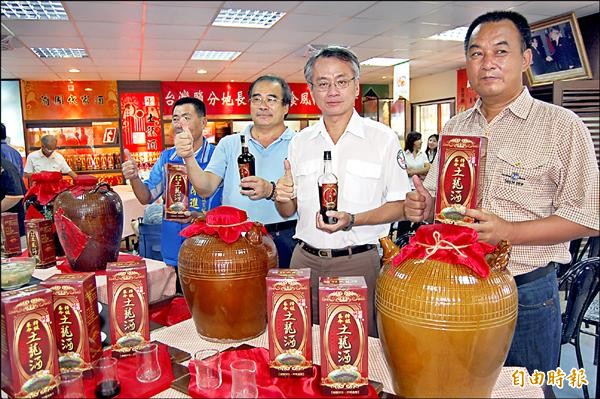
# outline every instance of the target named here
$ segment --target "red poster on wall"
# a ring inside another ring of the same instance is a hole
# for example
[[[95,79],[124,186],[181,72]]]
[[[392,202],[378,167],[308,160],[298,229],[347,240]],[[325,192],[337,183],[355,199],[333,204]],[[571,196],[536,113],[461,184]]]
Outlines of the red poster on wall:
[[[159,93],[120,93],[122,136],[123,149],[128,149],[134,159],[137,163],[142,177],[145,177],[154,163],[157,159],[163,147],[162,138],[160,103]]]
[[[160,151],[162,147],[161,117],[158,93],[122,93],[120,95],[123,147],[128,149],[132,152],[143,151]]]
[[[457,70],[457,92],[456,96],[457,100],[457,113],[462,112],[472,107],[476,102],[479,96],[470,86],[465,68]]]
[[[163,100],[163,107],[165,115],[171,115],[174,102],[183,97],[194,97],[200,99],[206,104],[208,119],[220,116],[243,115],[250,115],[248,92],[251,83],[245,82],[161,82],[161,89]],[[320,110],[312,99],[307,83],[289,83],[292,94],[292,98],[289,115],[320,115]],[[359,96],[356,102],[356,111],[361,112],[362,103]]]

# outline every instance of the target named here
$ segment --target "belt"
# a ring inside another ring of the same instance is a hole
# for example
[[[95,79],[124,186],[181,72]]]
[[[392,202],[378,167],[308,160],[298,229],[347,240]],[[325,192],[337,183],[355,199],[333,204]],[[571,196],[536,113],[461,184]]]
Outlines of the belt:
[[[282,222],[267,224],[265,226],[266,229],[269,233],[276,232],[288,229],[293,228],[296,226],[297,220],[293,219],[295,220],[290,220]]]
[[[517,286],[523,285],[544,277],[553,271],[555,271],[555,262],[550,262],[549,264],[543,267],[539,268],[527,273],[515,276],[514,278]]]
[[[373,244],[368,244],[353,246],[345,248],[339,249],[321,249],[315,248],[302,241],[299,241],[299,245],[302,249],[311,254],[317,256],[326,258],[330,258],[344,256],[348,256],[353,254],[357,254],[371,250],[377,247]]]

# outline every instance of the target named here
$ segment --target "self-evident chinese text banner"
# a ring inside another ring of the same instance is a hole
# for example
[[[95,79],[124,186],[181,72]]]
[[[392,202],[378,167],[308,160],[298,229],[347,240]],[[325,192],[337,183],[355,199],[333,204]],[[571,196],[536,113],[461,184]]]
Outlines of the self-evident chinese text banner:
[[[250,115],[248,92],[251,83],[245,82],[161,82],[161,87],[164,115],[171,115],[174,102],[183,97],[194,97],[203,101],[206,105],[208,118],[213,118],[226,115]],[[319,115],[320,111],[310,95],[308,84],[303,83],[289,83],[292,94],[292,100],[288,115]],[[361,107],[361,101],[357,100],[356,106]],[[356,108],[359,113],[361,108]]]

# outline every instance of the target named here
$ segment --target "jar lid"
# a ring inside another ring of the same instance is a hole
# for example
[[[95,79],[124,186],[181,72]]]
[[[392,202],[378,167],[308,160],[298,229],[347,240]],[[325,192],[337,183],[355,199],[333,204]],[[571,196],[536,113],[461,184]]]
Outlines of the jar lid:
[[[94,186],[97,184],[98,180],[97,176],[91,175],[77,175],[74,179],[74,185],[83,186]]]

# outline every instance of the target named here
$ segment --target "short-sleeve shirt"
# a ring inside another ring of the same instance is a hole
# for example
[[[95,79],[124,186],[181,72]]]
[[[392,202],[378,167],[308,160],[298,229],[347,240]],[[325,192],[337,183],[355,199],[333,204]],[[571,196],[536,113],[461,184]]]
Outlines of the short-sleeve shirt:
[[[404,200],[410,189],[403,152],[396,134],[389,127],[368,118],[361,117],[354,111],[345,131],[335,145],[329,135],[322,119],[317,123],[304,129],[293,138],[289,148],[289,156],[297,197],[298,222],[295,237],[314,247],[335,249],[364,244],[377,244],[379,237],[389,234],[390,224],[355,226],[349,231],[339,231],[332,234],[316,229],[316,215],[319,210],[318,178],[323,172],[323,151],[331,151],[333,173],[338,177],[338,210],[355,214],[371,210],[379,207],[387,202]]]
[[[183,159],[176,154],[176,149],[173,147],[162,152],[159,158],[152,168],[149,177],[144,182],[149,189],[152,197],[152,203],[163,195],[166,184],[166,172],[165,168],[168,163],[177,164],[184,164]],[[182,230],[189,225],[167,220],[163,220],[161,228],[161,253],[166,264],[177,267],[179,249],[185,238],[179,235]],[[217,206],[221,205],[222,191],[222,185],[209,197],[204,200],[198,195],[190,182],[188,185],[189,199],[189,210],[198,212],[207,211]],[[204,169],[207,165],[216,147],[204,140],[202,146],[194,155],[200,167]]]
[[[49,157],[44,156],[41,149],[30,153],[27,157],[26,164],[23,171],[30,174],[45,171],[53,171],[60,172],[64,174],[68,173],[72,171],[71,167],[67,163],[62,155],[55,150]]]
[[[0,200],[3,200],[7,195],[18,196],[23,196],[26,191],[24,184],[23,179],[19,174],[17,169],[11,161],[3,156],[2,155],[1,160],[0,191]],[[20,201],[5,212],[17,213],[18,217],[19,231],[21,236],[25,235],[25,230],[24,221],[25,215],[23,203],[24,202]]]
[[[427,161],[427,158],[424,152],[418,151],[416,156],[409,150],[404,151],[407,168],[416,169],[422,169]],[[414,184],[410,178],[411,189],[414,189]]]
[[[23,176],[23,168],[24,170],[23,161],[21,155],[18,151],[7,143],[6,140],[2,140],[0,144],[2,156],[12,162],[15,167],[16,167],[18,172],[21,177]]]
[[[474,107],[453,117],[444,127],[442,134],[458,134],[483,136],[488,138],[484,175],[484,185],[482,193],[482,207],[504,219],[513,222],[535,220],[554,215],[589,228],[599,229],[599,172],[590,133],[578,116],[567,109],[532,98],[525,87],[518,98],[502,111],[489,123],[481,112],[481,100],[477,101]],[[552,245],[517,245],[512,247],[509,268],[514,275],[527,273],[552,261],[563,263],[570,262],[569,242]],[[435,195],[439,164],[435,161],[424,183],[429,192]]]
[[[223,137],[219,142],[213,155],[205,170],[223,178],[223,204],[242,209],[246,212],[250,220],[266,224],[276,223],[297,218],[296,214],[285,220],[278,212],[273,201],[264,199],[258,200],[252,200],[246,196],[240,194],[240,179],[237,159],[241,152],[241,146],[240,135],[244,135],[248,144],[249,151],[255,158],[255,172],[257,176],[269,181],[276,182],[284,173],[284,161],[288,156],[288,146],[295,132],[288,128],[273,142],[266,148],[251,136],[251,126],[247,126],[243,132]]]

